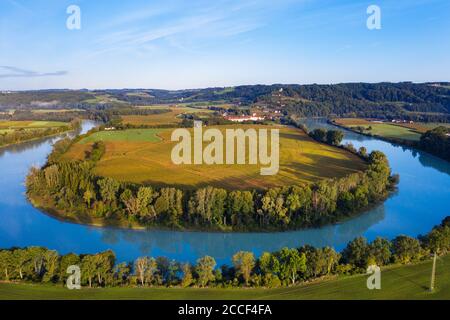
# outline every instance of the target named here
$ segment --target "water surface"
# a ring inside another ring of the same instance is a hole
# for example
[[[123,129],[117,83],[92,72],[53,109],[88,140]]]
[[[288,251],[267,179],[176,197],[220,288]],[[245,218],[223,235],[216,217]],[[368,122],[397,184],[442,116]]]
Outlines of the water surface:
[[[428,231],[450,213],[450,163],[423,152],[404,148],[376,139],[345,131],[344,143],[351,142],[356,147],[364,146],[369,150],[380,150],[388,156],[393,172],[400,174],[399,190],[385,202],[360,216],[340,224],[315,229],[278,233],[225,233],[131,230],[112,228],[100,228],[63,222],[46,215],[36,209],[26,200],[24,182],[27,173],[32,165],[42,165],[57,138],[49,138],[0,149],[0,247],[26,246],[37,245],[57,250],[62,254],[70,252],[85,253],[93,253],[112,248],[120,261],[130,261],[142,255],[158,256],[162,255],[181,261],[195,261],[199,256],[209,255],[214,257],[219,264],[229,262],[232,255],[239,250],[253,251],[257,255],[264,251],[275,251],[285,246],[296,247],[305,244],[316,246],[332,246],[339,250],[349,241],[358,236],[362,235],[370,239],[380,236],[391,238],[399,234],[415,236]],[[322,120],[305,120],[309,128],[330,126]],[[93,126],[93,122],[83,122],[83,133]]]

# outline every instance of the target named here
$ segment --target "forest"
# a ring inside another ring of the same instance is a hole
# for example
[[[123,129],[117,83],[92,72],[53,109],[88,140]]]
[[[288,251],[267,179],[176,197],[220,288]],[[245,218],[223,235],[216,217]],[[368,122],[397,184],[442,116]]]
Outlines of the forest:
[[[0,93],[0,109],[13,108],[29,109],[36,105],[36,100],[41,104],[51,104],[53,108],[78,108],[86,110],[99,116],[107,110],[113,108],[117,109],[140,105],[182,103],[193,104],[206,102],[211,105],[223,103],[230,103],[242,106],[256,105],[276,109],[281,109],[287,114],[292,114],[305,117],[317,116],[362,117],[385,119],[400,118],[407,120],[429,122],[450,122],[450,87],[448,83],[414,83],[410,82],[386,83],[346,83],[327,85],[313,84],[307,85],[285,84],[261,85],[247,85],[228,88],[210,88],[172,91],[166,90],[144,89],[102,90],[87,91],[57,90],[26,91],[7,93]]]
[[[430,122],[430,121],[443,122],[450,122],[450,89],[446,86],[426,84],[418,84],[407,82],[401,83],[378,83],[374,84],[364,83],[350,83],[331,85],[306,85],[282,86],[283,92],[276,94],[263,95],[257,98],[257,102],[272,105],[283,105],[282,109],[288,113],[303,116],[318,116],[327,117],[331,115],[341,117],[363,117],[383,119],[401,118],[407,120]]]
[[[145,227],[162,226],[174,229],[184,229],[232,231],[285,230],[315,227],[336,222],[359,213],[364,209],[385,199],[399,179],[392,175],[386,155],[375,150],[368,155],[364,147],[355,152],[369,164],[366,170],[337,179],[325,179],[316,183],[272,188],[264,190],[227,190],[210,186],[192,190],[186,190],[170,187],[156,188],[152,186],[120,182],[108,177],[97,176],[92,172],[96,162],[101,158],[104,151],[104,143],[95,143],[84,161],[76,161],[64,160],[62,156],[71,145],[83,137],[78,137],[72,140],[64,139],[56,143],[43,168],[32,168],[26,180],[27,194],[36,206],[58,213],[61,218],[86,222],[96,219],[106,224],[116,224]],[[338,132],[325,133],[333,144],[340,142],[341,137]]]
[[[418,144],[418,147],[430,153],[440,157],[450,162],[450,132],[449,128],[444,127],[440,126],[423,134]]]
[[[450,251],[450,217],[446,217],[441,224],[433,228],[428,234],[415,238],[403,235],[396,236],[392,241],[379,237],[369,243],[364,237],[355,238],[339,253],[330,247],[316,248],[307,245],[299,248],[283,248],[276,252],[265,252],[257,259],[252,252],[240,251],[231,257],[231,265],[218,266],[214,258],[209,256],[200,257],[194,265],[161,257],[142,256],[131,262],[117,262],[114,252],[109,250],[95,254],[81,254],[69,253],[61,256],[57,251],[39,247],[0,249],[0,279],[4,281],[16,281],[65,285],[68,277],[67,268],[73,265],[79,266],[81,271],[81,285],[91,287],[147,287],[151,286],[182,287],[258,287],[273,288],[291,285],[323,277],[361,273],[365,273],[368,266],[375,265],[382,267],[392,264],[406,264],[429,259],[431,254],[444,255]]]

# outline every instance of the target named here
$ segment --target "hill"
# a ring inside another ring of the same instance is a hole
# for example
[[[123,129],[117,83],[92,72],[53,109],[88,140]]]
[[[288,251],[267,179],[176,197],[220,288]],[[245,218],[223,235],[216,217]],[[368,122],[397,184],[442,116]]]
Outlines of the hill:
[[[395,118],[403,118],[416,121],[425,121],[450,122],[450,83],[420,83],[403,82],[399,83],[347,83],[328,85],[313,84],[309,85],[284,84],[264,85],[250,85],[222,88],[209,88],[190,90],[121,89],[115,90],[95,90],[91,91],[51,90],[0,93],[0,109],[39,107],[82,108],[97,111],[105,108],[178,103],[220,105],[226,103],[237,105],[253,105],[282,110],[286,113],[304,116],[327,116],[334,115],[342,117],[368,117],[386,119]]]

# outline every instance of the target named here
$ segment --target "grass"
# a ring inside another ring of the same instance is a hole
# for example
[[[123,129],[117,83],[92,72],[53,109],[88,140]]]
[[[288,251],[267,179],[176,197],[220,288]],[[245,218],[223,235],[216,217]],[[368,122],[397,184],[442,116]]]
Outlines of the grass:
[[[230,189],[264,189],[270,187],[308,183],[326,178],[341,177],[365,169],[366,164],[356,156],[344,150],[315,142],[302,131],[297,129],[285,127],[280,127],[280,169],[277,175],[267,176],[260,175],[260,165],[174,165],[171,160],[171,151],[176,142],[171,141],[171,129],[162,130],[148,129],[102,132],[91,135],[73,146],[66,155],[67,158],[82,159],[90,144],[99,139],[105,140],[106,150],[105,154],[96,166],[95,171],[99,175],[112,177],[121,181],[151,184],[157,186],[174,186],[186,189],[202,187],[208,185]],[[242,128],[242,125],[219,126],[222,131],[228,128]],[[268,126],[248,125],[244,128],[266,128]],[[155,137],[160,137],[161,141],[155,141]]]
[[[356,127],[360,127],[364,128],[364,133],[375,135],[387,138],[401,139],[408,140],[416,141],[420,140],[421,133],[426,131],[420,125],[416,124],[406,124],[383,123],[371,121],[365,119],[357,118],[343,118],[339,119],[335,119],[335,123],[351,128],[356,129]]]
[[[127,102],[120,100],[108,94],[97,94],[91,93],[89,94],[93,97],[84,100],[83,102],[85,103],[96,104],[117,103],[124,104],[128,104]]]
[[[154,105],[150,106],[141,106],[138,108],[147,109],[154,109],[158,110],[161,109],[170,110],[169,112],[147,115],[125,115],[121,117],[123,124],[138,125],[156,126],[163,125],[177,125],[182,121],[181,114],[196,114],[199,116],[206,116],[212,113],[214,111],[204,108],[195,108],[189,107],[182,105],[177,106],[167,105]]]
[[[85,110],[81,109],[32,109],[31,112],[34,113],[40,114],[51,113],[57,113],[74,112],[85,112]]]
[[[373,123],[368,120],[360,118],[339,118],[334,120],[337,124],[345,126],[358,125],[363,125],[369,124]]]
[[[49,130],[52,131],[59,131],[70,130],[70,124],[66,122],[48,121],[18,121],[0,120],[0,135],[11,135],[17,132],[20,138],[16,142],[5,144],[7,143],[2,144],[1,148],[17,143],[38,139],[44,137],[41,135],[47,136],[54,133],[48,131],[47,133],[48,129],[56,129],[61,128],[61,130]],[[27,135],[26,139],[22,134],[26,134]]]
[[[379,136],[389,138],[402,139],[416,141],[420,140],[420,136],[427,131],[440,126],[450,127],[450,123],[426,123],[422,122],[406,123],[382,123],[360,118],[340,118],[334,120],[337,124],[351,128],[361,127],[365,128],[364,133],[368,133]],[[373,129],[368,130],[369,126]]]
[[[127,129],[129,130],[111,131],[102,131],[94,133],[80,141],[81,144],[92,143],[97,141],[112,142],[116,141],[125,142],[149,142],[149,143],[161,141],[161,138],[157,135],[161,132],[165,130],[161,129]]]
[[[420,140],[421,134],[409,128],[407,128],[397,125],[376,123],[374,124],[366,125],[362,125],[365,129],[364,133],[369,133],[375,135],[388,138],[392,138],[410,140],[416,141]],[[350,127],[357,127],[355,125]]]
[[[66,126],[69,124],[64,122],[50,121],[0,121],[0,129],[5,130],[10,129],[14,130],[19,129],[36,129],[58,127]]]
[[[450,254],[437,260],[436,277],[436,289],[432,293],[427,290],[430,283],[431,261],[428,261],[414,265],[398,266],[382,269],[381,276],[381,290],[368,290],[366,286],[367,275],[340,277],[330,280],[322,280],[310,283],[285,288],[271,289],[251,289],[235,288],[231,289],[209,288],[205,289],[193,288],[118,288],[69,290],[60,286],[0,283],[0,299],[6,300],[13,299],[130,299],[178,300],[213,299],[222,300],[238,299],[261,300],[297,300],[320,299],[355,299],[359,300],[372,299],[435,299],[446,300],[450,299]]]
[[[63,122],[49,121],[18,121],[0,120],[0,134],[10,134],[15,131],[22,130],[44,130],[49,128],[66,127],[68,126],[68,123]]]
[[[225,87],[227,88],[222,88],[224,89],[214,91],[214,94],[217,95],[221,95],[233,92],[235,91],[235,88],[233,87]]]

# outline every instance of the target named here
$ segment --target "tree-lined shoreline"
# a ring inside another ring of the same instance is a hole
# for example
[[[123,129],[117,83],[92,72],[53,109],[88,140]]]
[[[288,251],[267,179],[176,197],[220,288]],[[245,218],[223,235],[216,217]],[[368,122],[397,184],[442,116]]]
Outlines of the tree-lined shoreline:
[[[171,260],[166,257],[156,257],[142,256],[131,262],[117,262],[113,251],[109,250],[95,254],[80,254],[70,253],[60,256],[57,251],[41,247],[35,247],[0,249],[0,280],[7,281],[65,285],[68,278],[67,267],[75,265],[81,268],[81,285],[89,287],[216,287],[221,288],[246,287],[279,288],[330,277],[365,273],[368,266],[375,265],[382,267],[407,264],[428,260],[431,255],[446,255],[450,249],[450,217],[446,217],[440,225],[436,226],[427,234],[416,238],[400,235],[391,240],[379,237],[369,243],[365,238],[359,237],[349,242],[340,253],[329,247],[317,248],[307,245],[297,248],[284,248],[273,253],[265,252],[257,259],[252,252],[240,251],[233,255],[231,265],[223,265],[218,268],[215,259],[209,256],[200,257],[194,265],[179,261]]]
[[[16,130],[10,133],[8,133],[1,135],[0,133],[0,148],[4,148],[13,145],[36,140],[57,135],[78,129],[81,125],[81,121],[78,119],[74,119],[69,123],[65,126],[57,127],[52,127],[44,129],[33,129],[17,131]]]
[[[351,174],[343,178],[323,180],[316,183],[258,190],[227,190],[210,186],[194,190],[185,190],[171,187],[157,188],[153,186],[120,182],[110,178],[97,176],[92,172],[96,162],[102,157],[105,147],[103,142],[95,142],[84,161],[65,161],[62,156],[71,146],[87,135],[83,135],[72,140],[66,139],[55,144],[53,152],[49,155],[47,163],[41,168],[32,168],[26,182],[28,199],[37,207],[61,219],[74,222],[102,226],[107,225],[134,228],[153,228],[158,227],[183,230],[234,231],[280,231],[316,227],[338,222],[354,216],[386,198],[398,180],[392,176],[387,159],[383,153],[376,151],[369,154],[363,149],[354,152],[368,163],[367,171]],[[329,143],[336,146],[342,138],[331,131],[325,134],[329,137]]]

